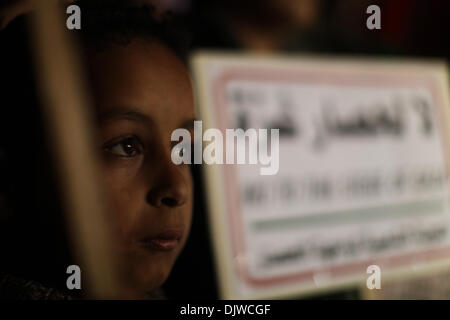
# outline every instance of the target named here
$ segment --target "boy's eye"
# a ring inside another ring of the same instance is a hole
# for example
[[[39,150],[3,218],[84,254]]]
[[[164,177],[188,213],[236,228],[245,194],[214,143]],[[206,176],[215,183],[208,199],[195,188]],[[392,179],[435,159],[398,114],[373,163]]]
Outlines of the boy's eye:
[[[133,157],[142,154],[143,150],[143,146],[139,139],[135,137],[130,137],[123,139],[112,144],[111,144],[105,148],[105,150],[115,155],[122,157]]]

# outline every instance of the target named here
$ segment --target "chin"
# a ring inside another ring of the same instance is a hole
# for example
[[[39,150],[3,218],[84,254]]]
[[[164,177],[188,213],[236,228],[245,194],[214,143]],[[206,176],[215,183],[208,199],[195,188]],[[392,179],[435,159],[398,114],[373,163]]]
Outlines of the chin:
[[[153,291],[160,288],[169,276],[174,265],[175,259],[170,259],[170,257],[162,257],[158,260],[156,257],[152,257],[152,259],[147,259],[139,265],[134,267],[134,283],[136,283],[138,290],[142,292],[146,292]]]

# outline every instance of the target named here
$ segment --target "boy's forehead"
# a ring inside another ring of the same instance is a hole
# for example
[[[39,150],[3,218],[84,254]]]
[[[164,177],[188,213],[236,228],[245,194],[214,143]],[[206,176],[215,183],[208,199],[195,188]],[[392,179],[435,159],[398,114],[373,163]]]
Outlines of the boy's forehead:
[[[154,41],[140,39],[136,39],[126,45],[112,44],[106,47],[106,49],[100,51],[94,50],[88,50],[88,60],[91,68],[99,68],[121,72],[125,75],[129,76],[143,73],[149,76],[161,77],[173,76],[177,76],[185,80],[189,80],[187,69],[184,64],[177,56],[174,52],[165,45],[156,40]]]
[[[97,119],[100,123],[117,120],[126,120],[138,123],[141,123],[147,126],[152,127],[157,126],[158,119],[155,119],[153,113],[147,111],[147,110],[138,108],[122,106],[123,107],[107,107],[99,111],[97,115]],[[184,116],[182,115],[179,123],[177,127],[190,129],[194,129],[194,121],[197,119],[191,114],[187,112]],[[176,120],[177,118],[171,117]]]
[[[182,62],[167,48],[157,43],[134,42],[126,46],[115,45],[101,52],[93,52],[89,58],[90,75],[92,82],[95,101],[100,114],[109,115],[116,119],[119,114],[129,118],[140,114],[157,121],[162,121],[166,123],[179,122],[194,118],[195,114],[194,110],[192,89],[188,73]]]

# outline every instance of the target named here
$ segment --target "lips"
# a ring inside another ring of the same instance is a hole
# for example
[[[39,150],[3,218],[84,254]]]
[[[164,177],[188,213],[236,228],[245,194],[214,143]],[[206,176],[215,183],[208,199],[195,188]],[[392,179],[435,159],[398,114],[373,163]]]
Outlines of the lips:
[[[167,230],[155,236],[151,236],[143,238],[139,240],[139,244],[147,249],[159,251],[170,251],[174,249],[178,246],[183,235],[183,232],[180,230]]]

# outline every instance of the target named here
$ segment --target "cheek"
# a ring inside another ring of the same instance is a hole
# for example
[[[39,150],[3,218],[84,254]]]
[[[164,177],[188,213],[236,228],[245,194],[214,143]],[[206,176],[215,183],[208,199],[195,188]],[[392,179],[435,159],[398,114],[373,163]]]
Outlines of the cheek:
[[[115,229],[114,234],[121,243],[125,243],[129,242],[140,211],[141,201],[139,201],[142,197],[140,190],[140,185],[136,178],[139,170],[134,167],[119,167],[109,164],[103,164],[103,175],[105,184],[109,216],[112,220]]]
[[[194,212],[193,213],[194,201],[194,187],[193,180],[192,176],[190,172],[188,172],[188,177],[187,177],[189,192],[189,197],[187,203],[185,204],[184,219],[185,224],[187,228],[187,236],[189,235],[190,230]],[[187,238],[187,237],[186,237],[185,242]]]
[[[144,160],[144,156],[140,155],[133,158],[122,158],[115,156],[105,155],[102,162],[103,172],[105,178],[116,184],[125,184],[134,179],[138,176]]]

